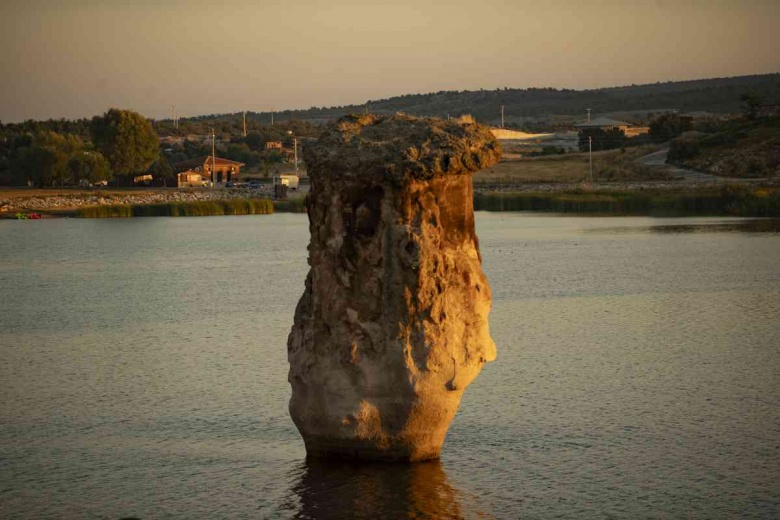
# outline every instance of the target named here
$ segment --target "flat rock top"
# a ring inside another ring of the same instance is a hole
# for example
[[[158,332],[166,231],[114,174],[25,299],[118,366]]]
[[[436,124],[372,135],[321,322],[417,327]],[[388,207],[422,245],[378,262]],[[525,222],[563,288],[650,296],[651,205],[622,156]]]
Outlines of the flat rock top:
[[[487,128],[477,124],[470,118],[463,118],[446,121],[441,119],[416,117],[404,115],[380,116],[367,114],[345,116],[330,125],[315,143],[306,144],[304,155],[310,177],[350,178],[365,178],[370,177],[401,182],[430,179],[438,176],[470,173],[495,164],[500,158],[501,150],[498,142]]]

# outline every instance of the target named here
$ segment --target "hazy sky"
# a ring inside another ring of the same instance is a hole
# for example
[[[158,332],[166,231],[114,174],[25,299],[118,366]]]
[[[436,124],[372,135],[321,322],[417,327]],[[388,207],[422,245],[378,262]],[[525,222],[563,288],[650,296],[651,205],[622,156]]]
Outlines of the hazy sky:
[[[672,80],[780,72],[780,0],[450,0],[345,1],[341,0],[223,1],[3,0],[0,10],[0,119],[5,122],[32,119],[90,117],[113,106],[134,109],[152,118],[169,117],[172,103],[181,115],[345,105],[410,93],[481,88],[551,86],[577,89]]]

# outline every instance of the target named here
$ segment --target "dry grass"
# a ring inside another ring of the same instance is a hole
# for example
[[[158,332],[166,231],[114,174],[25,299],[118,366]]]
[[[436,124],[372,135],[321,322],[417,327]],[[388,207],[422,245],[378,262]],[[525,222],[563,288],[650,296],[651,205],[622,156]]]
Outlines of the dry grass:
[[[568,154],[564,155],[527,158],[504,158],[497,164],[489,168],[482,170],[474,175],[474,184],[508,184],[531,183],[566,182],[577,182],[583,180],[588,175],[588,158],[586,154]]]
[[[521,158],[514,156],[505,157],[497,164],[474,175],[474,184],[566,183],[574,183],[587,180],[589,173],[589,157],[587,153],[571,153],[561,155]],[[638,158],[655,151],[656,147],[645,146],[617,150],[593,152],[593,164],[594,180],[657,180],[666,176],[657,170],[646,167],[636,162]]]

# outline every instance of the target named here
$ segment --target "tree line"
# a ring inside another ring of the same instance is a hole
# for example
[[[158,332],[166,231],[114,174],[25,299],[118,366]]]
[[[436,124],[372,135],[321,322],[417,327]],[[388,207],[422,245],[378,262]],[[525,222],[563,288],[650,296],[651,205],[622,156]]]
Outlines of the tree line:
[[[475,91],[442,91],[420,94],[409,94],[383,99],[371,100],[361,104],[282,111],[273,113],[276,124],[297,119],[299,125],[319,125],[347,114],[367,112],[379,114],[390,114],[401,112],[412,115],[446,118],[469,114],[481,123],[494,124],[500,123],[500,107],[504,105],[508,120],[506,126],[535,131],[547,131],[557,129],[556,123],[549,116],[556,115],[569,116],[561,128],[571,125],[571,120],[585,115],[585,108],[591,108],[594,113],[616,112],[630,110],[657,110],[676,109],[681,112],[694,111],[706,111],[722,113],[738,113],[741,109],[739,95],[747,91],[753,92],[765,100],[780,100],[780,73],[771,74],[647,84],[584,90],[545,88],[508,88],[482,89]],[[183,124],[202,124],[201,131],[207,131],[211,124],[239,129],[243,120],[241,112],[232,114],[217,114],[181,120]],[[272,116],[270,112],[246,112],[247,125],[269,125]],[[159,126],[172,128],[171,120],[161,120]],[[520,124],[511,118],[523,118]]]
[[[292,120],[273,125],[262,125],[257,118],[247,120],[247,135],[243,136],[243,122],[232,118],[211,119],[207,116],[185,120],[175,129],[170,122],[149,120],[136,112],[114,108],[91,119],[34,121],[12,124],[0,124],[0,185],[23,185],[47,187],[81,184],[96,184],[149,172],[157,180],[169,180],[174,174],[173,167],[176,163],[213,153],[208,138],[214,131],[217,141],[218,156],[245,163],[249,167],[268,173],[273,167],[286,159],[286,154],[277,150],[266,150],[265,142],[280,140],[285,148],[291,149],[295,138],[316,137],[321,127],[308,122]],[[172,144],[160,143],[160,136],[183,137],[179,142]]]
[[[0,125],[0,175],[5,184],[24,184],[34,186],[60,186],[83,183],[93,184],[111,180],[116,175],[130,175],[148,169],[160,156],[157,136],[148,120],[136,112],[112,108],[105,113],[90,120],[35,122],[29,122],[13,125]]]

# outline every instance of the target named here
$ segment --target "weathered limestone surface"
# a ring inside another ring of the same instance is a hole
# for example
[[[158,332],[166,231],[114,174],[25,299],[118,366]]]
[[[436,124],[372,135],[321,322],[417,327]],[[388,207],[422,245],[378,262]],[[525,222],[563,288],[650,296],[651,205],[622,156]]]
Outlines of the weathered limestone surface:
[[[500,147],[489,131],[469,120],[445,121],[398,115],[390,116],[346,116],[332,125],[317,142],[306,147],[304,154],[312,184],[308,205],[311,237],[309,249],[310,269],[288,341],[289,378],[292,388],[290,413],[304,439],[308,456],[353,458],[364,460],[424,460],[438,457],[447,430],[467,386],[476,376],[485,362],[495,359],[495,346],[489,334],[487,317],[491,306],[491,291],[482,269],[473,217],[471,173],[495,163],[500,157]]]

